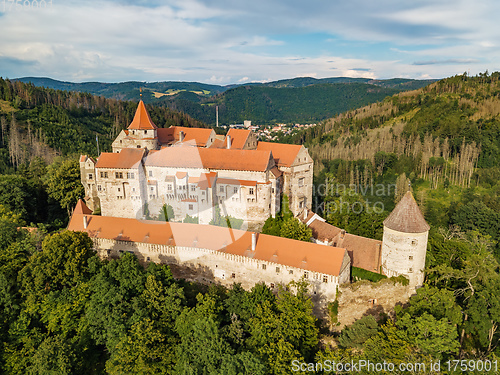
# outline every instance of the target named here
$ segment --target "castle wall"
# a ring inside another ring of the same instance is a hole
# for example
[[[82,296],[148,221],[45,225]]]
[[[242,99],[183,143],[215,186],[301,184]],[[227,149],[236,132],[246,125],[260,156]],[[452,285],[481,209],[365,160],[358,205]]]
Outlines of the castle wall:
[[[169,264],[175,277],[207,284],[213,283],[230,286],[234,283],[241,283],[243,288],[250,290],[256,283],[264,282],[273,289],[280,283],[286,284],[292,281],[298,281],[304,276],[311,284],[313,293],[322,295],[325,300],[335,300],[338,285],[349,282],[350,274],[350,262],[347,252],[339,276],[330,275],[282,265],[274,262],[264,261],[226,253],[220,251],[189,247],[150,244],[97,238],[93,238],[94,248],[101,258],[118,258],[122,252],[130,252],[137,256],[141,262],[150,262]]]
[[[410,283],[410,287],[416,288],[422,285],[424,280],[424,274],[428,235],[428,231],[421,233],[404,233],[396,231],[384,226],[382,246],[382,271],[389,277],[403,275],[409,278]]]

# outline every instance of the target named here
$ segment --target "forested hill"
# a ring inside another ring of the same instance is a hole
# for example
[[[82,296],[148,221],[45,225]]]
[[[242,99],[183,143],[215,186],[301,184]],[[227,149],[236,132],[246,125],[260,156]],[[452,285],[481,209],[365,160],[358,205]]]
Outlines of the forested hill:
[[[215,122],[215,106],[219,105],[219,120],[220,124],[241,123],[246,119],[258,124],[291,123],[314,123],[351,109],[382,100],[386,97],[395,94],[398,90],[360,83],[320,84],[294,88],[281,88],[258,86],[241,86],[227,91],[214,97],[195,102],[191,99],[176,97],[172,98],[164,97],[160,99],[159,104],[188,113],[194,117],[210,124]]]
[[[111,98],[126,100],[138,100],[141,94],[146,103],[155,104],[184,112],[195,118],[208,124],[215,125],[215,106],[219,106],[220,124],[241,123],[247,119],[259,124],[286,123],[314,123],[351,109],[381,100],[387,96],[403,91],[421,88],[435,80],[417,80],[396,78],[386,80],[340,77],[317,79],[309,77],[302,77],[272,82],[222,86],[205,84],[196,82],[136,82],[108,83],[92,82],[76,83],[59,81],[48,78],[25,77],[18,80],[50,88],[86,92]]]
[[[96,155],[96,135],[99,136],[100,151],[109,151],[111,143],[121,129],[126,128],[132,120],[137,106],[137,102],[114,100],[83,93],[72,92],[36,87],[32,84],[23,83],[18,81],[14,82],[0,78],[0,119],[1,123],[0,172],[5,170],[9,164],[17,166],[26,162],[31,158],[37,156],[50,159],[51,155],[81,153]],[[165,108],[148,106],[148,110],[155,124],[160,127],[167,127],[171,125],[206,127],[206,125],[184,114]]]
[[[426,169],[430,158],[442,157],[450,161],[466,147],[473,149],[474,165],[484,169],[500,165],[500,72],[484,74],[474,77],[462,75],[445,79],[418,90],[400,93],[386,99],[382,102],[347,112],[326,121],[319,126],[303,131],[294,138],[293,142],[306,144],[317,160],[330,160],[341,158],[352,160],[361,159],[373,159],[377,152],[382,152],[419,156],[423,164],[422,169]]]

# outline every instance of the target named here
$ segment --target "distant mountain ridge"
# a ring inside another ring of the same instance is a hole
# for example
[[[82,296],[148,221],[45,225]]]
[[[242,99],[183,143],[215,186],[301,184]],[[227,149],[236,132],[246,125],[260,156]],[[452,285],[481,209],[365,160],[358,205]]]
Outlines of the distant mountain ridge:
[[[34,85],[59,90],[85,92],[95,95],[122,100],[144,100],[144,102],[184,112],[194,118],[211,125],[215,125],[215,107],[219,105],[219,118],[221,124],[238,123],[248,120],[261,124],[281,123],[315,123],[348,110],[379,101],[398,92],[417,89],[428,85],[436,80],[418,80],[398,78],[385,80],[375,80],[364,78],[337,77],[318,79],[310,77],[300,77],[264,83],[252,83],[222,86],[195,82],[168,81],[162,82],[145,82],[133,81],[117,83],[88,82],[78,83],[60,81],[49,78],[31,77],[23,77],[16,80],[26,83],[30,82]]]

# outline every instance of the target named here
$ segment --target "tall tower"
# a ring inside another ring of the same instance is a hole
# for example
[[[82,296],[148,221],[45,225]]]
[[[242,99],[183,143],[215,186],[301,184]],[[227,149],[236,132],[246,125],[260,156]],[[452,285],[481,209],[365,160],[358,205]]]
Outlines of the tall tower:
[[[151,119],[142,100],[140,100],[135,114],[133,120],[126,130],[122,130],[116,139],[112,143],[113,152],[118,152],[124,148],[145,148],[149,150],[154,150],[159,149],[159,144],[157,132],[157,127]]]
[[[382,249],[382,270],[388,277],[402,275],[408,277],[410,287],[416,288],[422,285],[424,280],[424,273],[428,234],[430,227],[426,222],[423,215],[410,191],[408,191],[397,205],[390,215],[384,221]]]

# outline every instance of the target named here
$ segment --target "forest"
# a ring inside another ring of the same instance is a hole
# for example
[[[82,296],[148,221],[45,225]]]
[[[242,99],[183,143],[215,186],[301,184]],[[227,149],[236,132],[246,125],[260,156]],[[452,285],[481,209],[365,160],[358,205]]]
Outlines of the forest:
[[[382,212],[321,212],[329,222],[355,234],[381,239],[383,221],[406,190],[411,189],[431,228],[428,244],[425,285],[405,304],[378,315],[367,315],[346,328],[336,324],[339,305],[331,300],[328,319],[316,319],[305,282],[279,286],[274,292],[261,283],[248,292],[236,284],[228,289],[215,285],[206,286],[174,279],[167,265],[149,264],[146,268],[127,252],[117,259],[104,262],[95,256],[88,235],[64,230],[76,200],[83,195],[76,153],[96,154],[94,139],[96,132],[109,139],[131,119],[136,105],[74,93],[68,93],[0,80],[0,117],[2,124],[0,191],[0,373],[13,374],[293,374],[292,363],[369,361],[398,363],[440,363],[443,371],[447,361],[498,361],[500,310],[499,244],[500,240],[500,143],[500,73],[485,73],[472,78],[466,74],[445,79],[413,92],[399,93],[381,102],[344,113],[298,135],[294,142],[306,144],[315,161],[315,185],[326,184],[326,190],[315,189],[315,205],[319,210],[329,202],[341,199],[361,202],[372,208],[375,201],[383,204]],[[304,240],[311,234],[285,213],[266,224],[267,232],[286,237],[298,235]],[[180,120],[191,126],[198,123],[181,114],[151,107],[153,120],[161,127]],[[377,195],[364,187],[378,184],[397,186],[396,194]],[[486,373],[469,368],[441,373]],[[350,187],[339,192],[328,188],[340,184]],[[58,137],[50,138],[51,129],[63,128]]]

